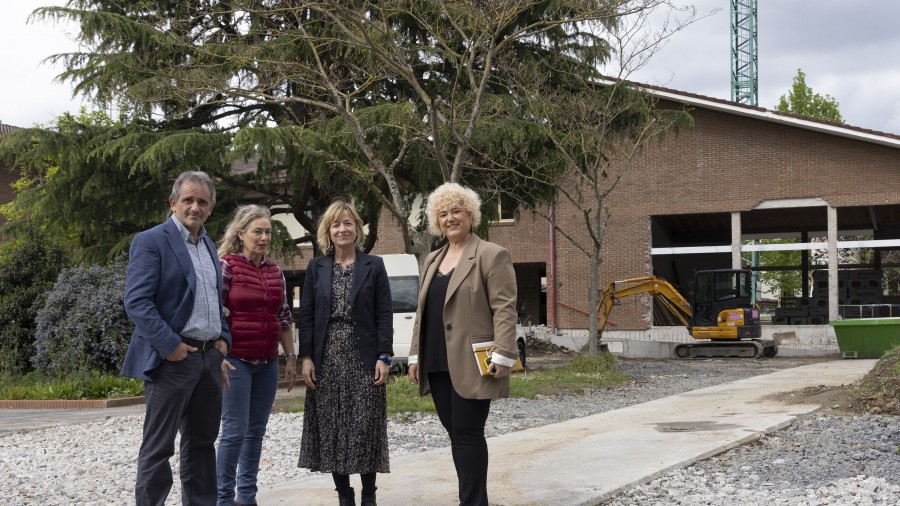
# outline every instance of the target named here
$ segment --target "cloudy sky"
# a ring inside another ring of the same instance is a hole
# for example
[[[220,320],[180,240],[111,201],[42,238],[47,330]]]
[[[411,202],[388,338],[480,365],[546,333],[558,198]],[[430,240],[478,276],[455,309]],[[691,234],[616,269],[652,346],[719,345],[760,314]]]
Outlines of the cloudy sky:
[[[798,68],[804,71],[808,85],[817,93],[834,97],[847,124],[900,135],[900,32],[896,27],[900,14],[900,0],[758,0],[757,5],[759,106],[773,109],[781,96],[789,91]],[[696,6],[699,12],[720,11],[691,25],[671,39],[667,46],[650,61],[647,67],[635,75],[635,80],[723,99],[730,99],[730,0],[684,0]]]
[[[834,97],[846,122],[852,125],[900,135],[900,32],[895,28],[900,15],[900,0],[759,0],[758,7],[759,106],[773,108],[781,95],[787,93],[798,68],[802,68],[807,77],[807,83],[816,92]],[[49,55],[77,49],[68,36],[74,28],[37,22],[26,25],[28,14],[35,8],[46,5],[62,4],[64,0],[17,0],[4,2],[0,19],[0,63],[4,69],[0,82],[0,122],[20,126],[46,123],[65,111],[77,112],[81,102],[72,99],[70,85],[53,83],[53,79],[62,69],[39,63]],[[730,99],[730,47],[729,0],[676,0],[676,3],[692,3],[702,12],[719,11],[697,22],[678,34],[635,76],[636,80],[723,99]]]
[[[66,111],[78,112],[80,102],[71,98],[71,86],[52,83],[54,78],[63,69],[40,62],[52,54],[74,51],[77,47],[66,34],[70,27],[35,22],[30,24],[26,23],[29,14],[36,8],[47,5],[63,5],[63,0],[16,0],[4,2],[0,12],[0,65],[3,69],[0,79],[0,122],[21,127],[30,127],[37,123],[47,123]]]

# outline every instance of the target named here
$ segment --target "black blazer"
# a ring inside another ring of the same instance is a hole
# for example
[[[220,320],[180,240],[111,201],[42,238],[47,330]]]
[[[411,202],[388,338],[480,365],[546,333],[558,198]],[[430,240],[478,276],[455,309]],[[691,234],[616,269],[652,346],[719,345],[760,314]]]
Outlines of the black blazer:
[[[361,361],[367,370],[374,370],[379,354],[385,353],[393,355],[393,317],[392,300],[387,273],[383,261],[380,257],[357,252],[351,284],[351,301],[354,324],[354,333],[358,340]],[[310,262],[306,272],[299,310],[299,352],[301,357],[312,356],[316,370],[321,368],[332,301],[332,276],[334,259],[332,255],[315,258]]]

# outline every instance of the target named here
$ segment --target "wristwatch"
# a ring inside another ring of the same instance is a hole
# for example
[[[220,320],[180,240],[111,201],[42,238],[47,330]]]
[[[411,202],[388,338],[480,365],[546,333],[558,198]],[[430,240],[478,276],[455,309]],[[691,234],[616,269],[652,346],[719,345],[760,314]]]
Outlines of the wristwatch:
[[[383,362],[389,366],[391,365],[391,356],[387,354],[381,354],[377,359]]]

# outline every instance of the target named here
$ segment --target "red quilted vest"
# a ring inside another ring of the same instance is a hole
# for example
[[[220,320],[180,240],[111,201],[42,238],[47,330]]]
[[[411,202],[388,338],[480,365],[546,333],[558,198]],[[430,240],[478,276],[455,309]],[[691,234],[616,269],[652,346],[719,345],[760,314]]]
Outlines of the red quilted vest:
[[[226,319],[232,333],[232,345],[231,356],[250,359],[271,359],[277,356],[281,329],[277,315],[283,303],[284,289],[282,273],[275,263],[268,260],[259,268],[241,255],[227,255],[223,257],[231,267],[232,279],[225,305],[229,310],[229,315]]]

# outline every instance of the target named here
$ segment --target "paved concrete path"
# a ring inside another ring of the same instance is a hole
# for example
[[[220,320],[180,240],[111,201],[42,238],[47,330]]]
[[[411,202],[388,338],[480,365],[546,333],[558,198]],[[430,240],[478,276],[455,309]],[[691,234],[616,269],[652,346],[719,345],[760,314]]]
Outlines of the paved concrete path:
[[[0,409],[0,436],[14,432],[40,429],[104,419],[114,416],[121,416],[144,415],[145,409],[143,404],[129,406],[108,408],[72,409]]]
[[[820,408],[812,404],[788,404],[777,399],[778,394],[820,386],[830,387],[850,384],[862,378],[875,364],[876,360],[835,360],[780,371],[690,392],[609,412],[490,438],[489,492],[492,505],[594,505],[628,487],[649,481],[670,470],[683,467],[759,438],[763,434],[788,426],[796,417]],[[378,503],[384,505],[458,505],[455,473],[448,448],[392,459],[392,473],[378,476]],[[330,475],[318,474],[259,490],[258,503],[270,505],[331,505],[337,502]],[[359,493],[358,476],[351,481]]]

